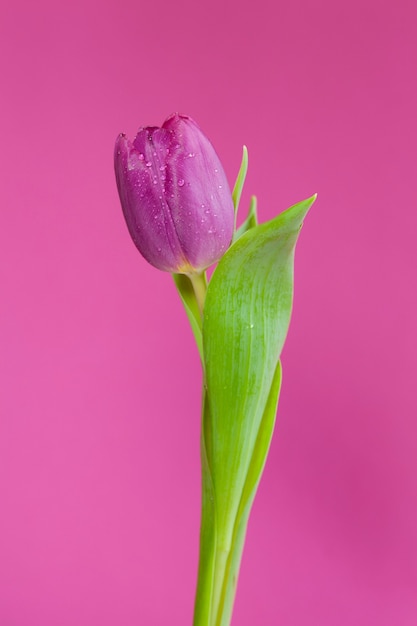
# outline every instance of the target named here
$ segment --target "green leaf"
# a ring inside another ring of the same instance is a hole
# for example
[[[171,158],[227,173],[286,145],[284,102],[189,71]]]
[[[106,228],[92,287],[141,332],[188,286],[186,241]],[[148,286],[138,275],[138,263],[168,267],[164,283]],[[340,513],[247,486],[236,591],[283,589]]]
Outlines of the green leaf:
[[[281,366],[278,362],[272,386],[261,424],[250,467],[242,496],[239,510],[236,516],[233,532],[232,548],[226,559],[217,554],[217,532],[215,494],[208,459],[207,448],[211,449],[211,434],[209,430],[204,430],[204,426],[209,427],[211,422],[209,405],[207,395],[203,392],[203,425],[201,441],[202,481],[202,518],[200,536],[200,552],[198,581],[195,606],[194,626],[208,626],[219,624],[229,626],[232,612],[247,524],[251,507],[266,459],[273,433],[281,381]]]
[[[222,626],[229,626],[231,618],[241,559],[245,539],[248,520],[251,508],[264,467],[274,431],[278,401],[282,378],[282,370],[280,361],[278,361],[270,392],[263,416],[261,421],[257,439],[252,456],[234,525],[230,552],[224,573],[217,613],[221,618],[219,622]]]
[[[250,229],[257,225],[257,200],[256,196],[252,196],[251,199],[248,214],[245,220],[239,228],[235,232],[233,238],[233,243],[238,239],[246,232]]]
[[[241,164],[233,191],[232,195],[235,212],[235,224],[236,222],[236,217],[241,196],[247,172],[248,166],[248,152],[246,146],[243,146],[243,151]]]
[[[292,207],[271,221],[249,229],[237,240],[221,259],[209,284],[204,308],[203,329],[203,350],[205,363],[206,408],[203,418],[203,430],[205,454],[214,502],[216,528],[211,535],[211,546],[202,546],[210,555],[212,588],[209,622],[195,622],[195,626],[227,626],[232,609],[234,592],[249,512],[264,465],[272,433],[280,381],[279,357],[287,334],[291,314],[293,293],[293,262],[295,245],[304,217],[315,200],[315,196]],[[204,578],[200,570],[200,581]]]

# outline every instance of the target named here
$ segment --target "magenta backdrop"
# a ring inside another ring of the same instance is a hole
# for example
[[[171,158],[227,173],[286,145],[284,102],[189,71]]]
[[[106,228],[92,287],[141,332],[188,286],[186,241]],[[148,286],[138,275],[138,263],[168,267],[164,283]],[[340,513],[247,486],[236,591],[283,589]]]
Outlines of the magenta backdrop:
[[[0,24],[1,105],[0,343],[0,626],[183,626],[191,623],[198,549],[200,369],[188,324],[169,276],[147,266],[130,241],[119,205],[112,167],[113,140],[121,130],[132,135],[141,124],[160,124],[170,112],[179,111],[193,116],[216,145],[232,184],[237,171],[243,142],[249,146],[250,166],[245,201],[256,192],[262,221],[317,191],[320,196],[305,225],[297,251],[295,311],[284,355],[284,385],[274,441],[250,523],[233,624],[237,626],[416,626],[417,597],[416,206],[416,12],[415,1],[325,0],[174,2],[83,0],[2,1]]]

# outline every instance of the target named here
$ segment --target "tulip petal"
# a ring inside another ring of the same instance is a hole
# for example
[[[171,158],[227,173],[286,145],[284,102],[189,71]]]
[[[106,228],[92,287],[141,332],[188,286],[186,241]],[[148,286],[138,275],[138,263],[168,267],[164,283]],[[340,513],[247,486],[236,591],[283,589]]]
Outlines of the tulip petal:
[[[229,246],[233,232],[233,203],[227,179],[220,161],[212,145],[192,119],[176,114],[165,121],[163,128],[171,130],[176,140],[175,148],[167,163],[166,197],[184,254],[193,267],[204,269],[220,258]]]
[[[146,260],[159,269],[171,272],[188,274],[202,271],[220,259],[230,244],[233,233],[233,200],[223,168],[210,142],[191,118],[174,114],[165,121],[162,127],[145,127],[140,129],[132,143],[124,135],[120,135],[116,143],[115,154],[115,172],[121,203],[129,231],[135,244]]]
[[[173,223],[172,217],[164,195],[163,186],[163,154],[167,150],[166,146],[171,140],[170,134],[158,132],[162,129],[143,129],[138,134],[133,144],[124,136],[120,136],[116,142],[115,159],[116,178],[124,214],[130,234],[136,246],[147,261],[159,269],[172,272],[177,271],[179,266],[187,266]],[[155,144],[148,138],[155,137]]]

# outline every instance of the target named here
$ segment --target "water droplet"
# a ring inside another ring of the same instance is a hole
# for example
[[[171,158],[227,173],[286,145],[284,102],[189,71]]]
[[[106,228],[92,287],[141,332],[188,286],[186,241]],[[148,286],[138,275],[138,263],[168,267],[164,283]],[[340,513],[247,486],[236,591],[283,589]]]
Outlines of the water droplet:
[[[254,328],[254,324],[252,324],[254,323],[250,324],[250,326],[249,326],[251,329]]]
[[[161,165],[159,169],[161,170],[159,171],[164,171],[166,169],[166,165]]]
[[[214,172],[217,173],[218,171],[218,169],[214,169]]]
[[[195,153],[189,153],[187,156],[190,158],[195,157]]]
[[[144,159],[144,155],[143,153],[139,153],[138,158],[143,161]]]
[[[147,161],[145,165],[147,166],[145,167],[151,167],[152,163],[149,161]]]
[[[184,186],[185,182],[183,179],[179,179],[178,182],[178,186],[180,187]]]
[[[218,188],[221,189],[222,189],[222,185],[219,185]]]

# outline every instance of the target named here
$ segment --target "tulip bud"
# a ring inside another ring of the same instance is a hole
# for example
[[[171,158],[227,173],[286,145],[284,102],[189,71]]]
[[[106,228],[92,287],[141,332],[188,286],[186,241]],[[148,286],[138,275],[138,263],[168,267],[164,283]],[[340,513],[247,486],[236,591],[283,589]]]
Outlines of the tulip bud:
[[[161,127],[145,127],[140,129],[132,143],[124,134],[117,138],[115,150],[115,170],[118,189],[123,211],[131,237],[143,257],[156,268],[174,273],[188,274],[200,272],[220,259],[227,249],[232,239],[234,223],[234,211],[231,193],[222,165],[212,145],[192,119],[186,116],[175,114],[167,119]]]

